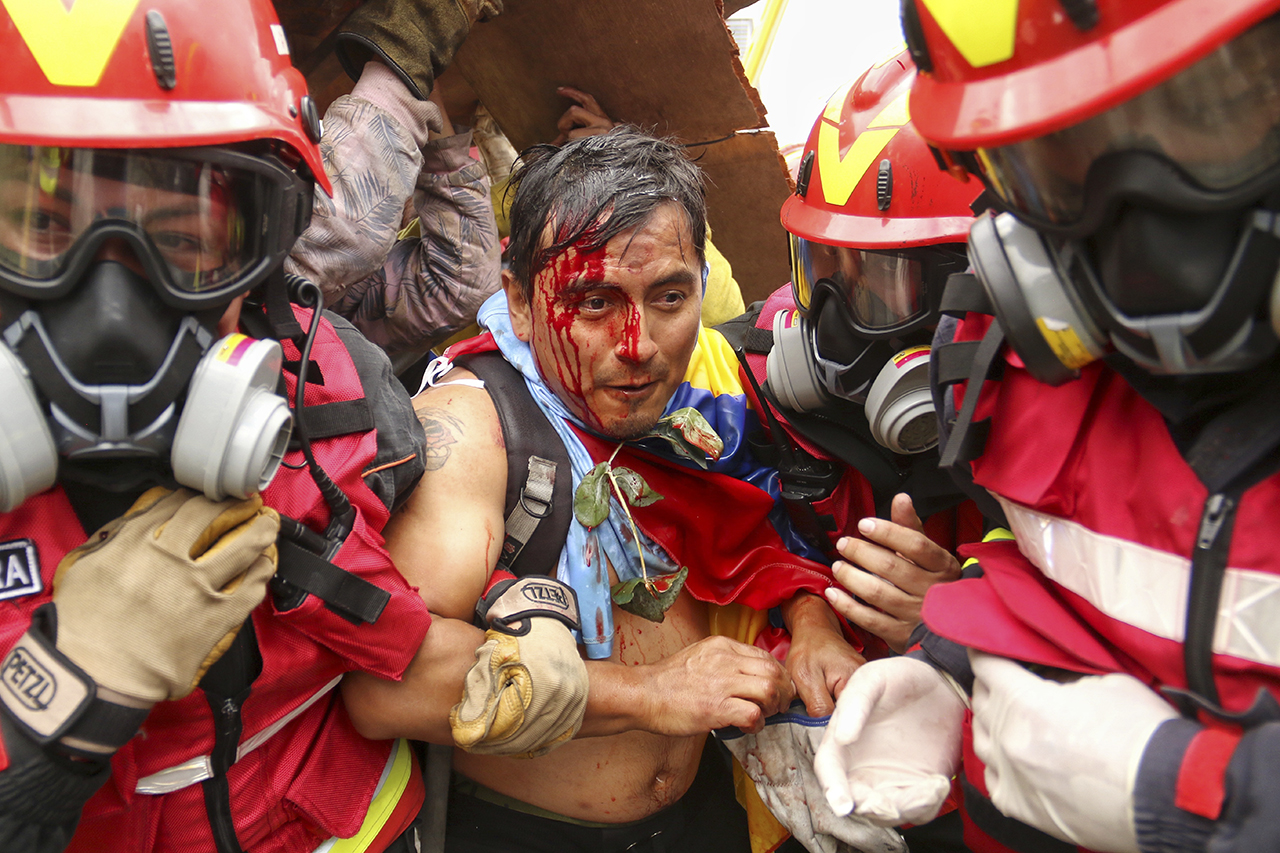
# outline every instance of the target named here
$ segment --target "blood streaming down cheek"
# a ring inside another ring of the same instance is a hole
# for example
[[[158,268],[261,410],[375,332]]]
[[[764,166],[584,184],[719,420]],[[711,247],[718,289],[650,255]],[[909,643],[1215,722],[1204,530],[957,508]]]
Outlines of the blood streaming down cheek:
[[[622,348],[620,355],[624,358],[633,361],[639,361],[639,343],[641,319],[639,308],[632,300],[628,299],[621,329],[611,328],[615,339],[621,340]]]
[[[574,336],[574,327],[581,311],[579,303],[571,299],[562,301],[560,296],[568,286],[582,279],[603,280],[606,252],[603,247],[592,252],[584,252],[572,247],[554,259],[539,274],[545,286],[536,289],[536,298],[540,298],[546,319],[547,349],[552,357],[552,365],[541,365],[544,370],[552,370],[567,393],[583,399],[583,374],[587,367],[582,356],[582,342]],[[616,338],[620,334],[627,343],[628,352],[638,351],[639,310],[633,304],[629,308],[623,329],[610,329]],[[592,426],[600,427],[599,418],[584,405],[585,414]],[[533,335],[539,335],[538,324],[534,323]]]

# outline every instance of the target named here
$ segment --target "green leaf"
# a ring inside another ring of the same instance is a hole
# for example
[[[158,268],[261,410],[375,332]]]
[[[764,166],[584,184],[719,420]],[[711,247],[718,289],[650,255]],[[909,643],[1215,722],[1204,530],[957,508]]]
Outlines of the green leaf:
[[[634,507],[645,507],[663,499],[663,496],[652,489],[640,474],[631,469],[623,467],[617,467],[612,470],[612,475],[627,504]]]
[[[686,440],[701,450],[713,461],[718,460],[723,451],[724,445],[722,440],[699,410],[692,407],[686,407],[676,411],[667,418],[683,435]]]
[[[665,613],[674,603],[684,585],[688,572],[687,567],[682,567],[678,572],[654,577],[648,579],[638,578],[614,585],[611,589],[612,600],[623,610],[654,622],[664,622]]]
[[[707,468],[706,459],[718,460],[723,450],[723,441],[700,412],[692,407],[685,407],[659,420],[650,434],[668,441],[677,455],[698,463],[702,468]]]
[[[584,476],[575,492],[574,499],[574,514],[578,522],[589,529],[599,526],[610,514],[610,487],[607,474],[609,462],[601,462],[594,467]]]

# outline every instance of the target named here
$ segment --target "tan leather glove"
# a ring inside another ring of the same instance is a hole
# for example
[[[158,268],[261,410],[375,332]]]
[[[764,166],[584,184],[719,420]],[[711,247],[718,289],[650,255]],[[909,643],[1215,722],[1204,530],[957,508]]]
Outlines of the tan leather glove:
[[[571,588],[549,577],[531,577],[497,583],[476,609],[489,626],[485,641],[476,652],[476,662],[467,674],[462,701],[451,710],[450,721],[455,743],[468,752],[523,757],[538,757],[572,738],[581,727],[588,695],[588,674],[570,630],[579,628],[576,594]]]
[[[207,669],[224,652],[251,611],[262,601],[277,564],[275,540],[279,529],[279,514],[263,505],[260,497],[214,502],[183,488],[175,492],[157,488],[147,491],[124,516],[105,525],[85,544],[67,554],[55,572],[53,597],[58,617],[56,649],[83,669],[100,686],[151,703],[188,696]]]
[[[476,20],[485,21],[500,14],[503,9],[503,0],[365,0],[339,25],[335,52],[343,68],[353,80],[358,80],[367,61],[378,58],[399,77],[417,99],[426,100],[433,88],[434,80],[449,64]]]

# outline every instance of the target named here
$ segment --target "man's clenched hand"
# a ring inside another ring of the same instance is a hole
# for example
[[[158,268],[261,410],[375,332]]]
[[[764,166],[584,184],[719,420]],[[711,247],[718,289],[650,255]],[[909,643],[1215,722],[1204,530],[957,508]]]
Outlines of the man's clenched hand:
[[[761,731],[766,717],[787,708],[795,694],[795,688],[785,668],[771,655],[759,648],[717,636],[703,639],[656,663],[639,668],[645,681],[644,690],[646,730],[669,736],[687,736],[707,733],[714,729],[733,726],[749,732]]]

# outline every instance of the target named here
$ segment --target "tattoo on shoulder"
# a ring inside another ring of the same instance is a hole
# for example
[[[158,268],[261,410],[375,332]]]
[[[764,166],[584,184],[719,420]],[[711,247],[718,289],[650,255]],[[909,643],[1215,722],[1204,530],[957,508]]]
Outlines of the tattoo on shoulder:
[[[455,444],[463,432],[463,424],[461,420],[443,408],[435,407],[426,407],[417,411],[417,417],[424,430],[426,439],[425,460],[425,470],[430,471],[438,470],[446,464],[451,454],[451,445]]]

